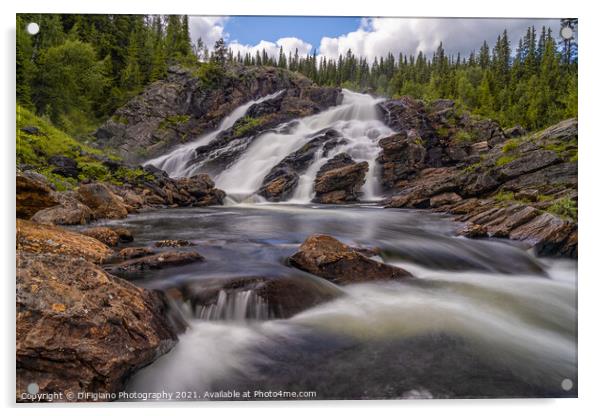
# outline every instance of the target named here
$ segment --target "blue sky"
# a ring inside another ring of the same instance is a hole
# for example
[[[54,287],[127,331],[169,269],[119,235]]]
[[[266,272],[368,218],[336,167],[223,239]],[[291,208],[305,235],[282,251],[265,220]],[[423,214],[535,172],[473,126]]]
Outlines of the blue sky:
[[[361,17],[306,17],[236,16],[229,19],[224,26],[225,30],[229,33],[231,41],[236,40],[241,44],[256,45],[262,40],[275,40],[287,37],[296,37],[310,43],[314,48],[318,48],[322,37],[335,37],[355,30],[360,26]]]
[[[507,29],[513,51],[529,26],[535,26],[538,34],[542,26],[551,27],[554,34],[558,35],[560,24],[559,19],[475,18],[403,18],[381,17],[364,18],[354,17],[254,16],[191,16],[191,34],[194,40],[200,36],[211,47],[218,38],[223,37],[235,53],[249,53],[254,54],[265,49],[268,54],[276,56],[281,46],[287,54],[298,49],[301,55],[309,53],[316,49],[319,55],[335,58],[351,49],[356,55],[365,56],[370,60],[391,52],[397,57],[399,53],[416,55],[420,50],[430,56],[442,41],[447,54],[467,56],[473,50],[478,50],[485,39],[491,46],[495,43],[497,36]]]

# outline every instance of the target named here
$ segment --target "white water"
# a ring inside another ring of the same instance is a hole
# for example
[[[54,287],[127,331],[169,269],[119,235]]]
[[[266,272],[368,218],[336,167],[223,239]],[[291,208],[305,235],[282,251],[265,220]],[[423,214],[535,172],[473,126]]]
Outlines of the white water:
[[[218,174],[214,179],[217,187],[222,189],[236,200],[257,201],[257,192],[269,171],[287,156],[300,148],[316,136],[318,132],[328,128],[338,131],[347,142],[331,150],[328,157],[322,157],[322,149],[318,149],[313,164],[301,175],[299,183],[290,202],[307,203],[313,198],[313,184],[317,171],[331,157],[341,152],[346,152],[357,162],[368,161],[369,169],[362,191],[362,201],[378,198],[380,191],[377,168],[375,160],[379,152],[378,141],[394,132],[379,119],[375,105],[381,100],[364,94],[343,90],[343,99],[341,104],[315,115],[295,120],[292,128],[264,133],[255,139],[234,164]],[[218,130],[200,138],[194,142],[181,147],[168,154],[146,162],[166,171],[171,177],[190,176],[202,171],[202,163],[186,167],[187,162],[195,157],[195,148],[208,144],[223,131],[233,126],[236,121],[243,116],[251,105],[273,98],[280,93],[276,93],[248,103],[238,108],[223,121]],[[210,158],[218,153],[206,156]]]
[[[187,168],[186,165],[189,160],[195,156],[195,149],[200,146],[207,145],[223,131],[229,129],[235,124],[237,120],[244,116],[248,109],[253,105],[276,97],[283,92],[283,89],[273,94],[250,101],[236,108],[233,112],[223,119],[218,128],[218,129],[191,142],[177,148],[169,153],[147,161],[143,165],[153,165],[165,171],[172,177],[179,177],[192,176],[193,166]]]
[[[340,145],[330,151],[329,157],[322,157],[322,149],[318,149],[313,163],[301,177],[291,202],[306,203],[310,201],[313,195],[313,181],[320,166],[337,153],[346,152],[357,162],[367,161],[370,167],[365,184],[362,189],[364,201],[378,197],[379,190],[375,159],[379,152],[378,140],[394,132],[379,119],[376,107],[379,100],[367,95],[344,90],[342,104],[315,115],[299,119],[297,124],[290,131],[265,133],[256,139],[237,162],[215,177],[216,186],[231,194],[241,197],[253,195],[260,187],[264,178],[275,165],[315,137],[317,132],[329,128],[337,130],[348,143]]]

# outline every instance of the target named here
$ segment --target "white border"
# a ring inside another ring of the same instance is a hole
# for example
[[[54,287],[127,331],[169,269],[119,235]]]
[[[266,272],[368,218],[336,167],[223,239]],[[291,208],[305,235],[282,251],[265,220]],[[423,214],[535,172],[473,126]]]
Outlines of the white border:
[[[388,0],[230,0],[185,2],[176,0],[135,0],[128,2],[122,0],[76,1],[63,0],[45,1],[22,0],[2,2],[3,37],[2,48],[2,125],[4,134],[0,141],[2,148],[1,176],[3,180],[3,217],[1,263],[4,268],[2,297],[5,317],[1,343],[3,364],[0,391],[3,406],[9,407],[7,414],[32,414],[38,411],[46,415],[95,414],[129,414],[141,404],[118,404],[64,406],[46,405],[35,408],[14,405],[14,181],[14,128],[15,118],[14,29],[16,12],[139,13],[173,13],[209,15],[239,15],[243,14],[381,16],[489,17],[579,17],[579,115],[580,123],[579,172],[580,201],[579,318],[579,399],[537,400],[475,400],[332,402],[178,403],[173,414],[200,414],[226,411],[239,413],[293,415],[335,410],[364,415],[374,409],[379,413],[419,412],[423,414],[500,415],[531,413],[548,415],[589,414],[600,409],[601,370],[599,357],[602,352],[599,332],[600,308],[602,292],[600,262],[595,261],[600,241],[600,222],[595,218],[600,202],[599,167],[602,156],[602,138],[599,103],[602,98],[600,89],[601,17],[592,2],[506,0],[498,2],[479,2],[464,0],[399,1]],[[144,414],[165,416],[171,404],[142,404]]]

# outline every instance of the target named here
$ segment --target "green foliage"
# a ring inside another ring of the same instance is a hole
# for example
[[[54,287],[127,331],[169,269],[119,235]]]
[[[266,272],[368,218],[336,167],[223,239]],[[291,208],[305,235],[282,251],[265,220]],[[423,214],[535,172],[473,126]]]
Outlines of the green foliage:
[[[469,132],[465,130],[457,130],[453,137],[453,140],[458,143],[468,143],[473,142],[475,138],[474,135]]]
[[[514,201],[514,193],[509,191],[500,191],[494,195],[494,199],[498,202]]]
[[[576,221],[578,214],[577,203],[573,200],[567,197],[563,197],[553,202],[547,209],[548,212]]]
[[[215,88],[219,86],[225,75],[224,69],[215,62],[207,62],[199,64],[197,69],[194,71],[194,75],[198,78],[200,82],[202,87],[209,89]]]
[[[504,153],[508,153],[517,149],[520,143],[517,139],[510,139],[505,142],[502,148],[502,152]]]
[[[105,180],[109,177],[109,172],[108,168],[101,163],[97,161],[91,162],[82,162],[78,164],[82,174],[78,175],[80,180],[88,179],[97,180]]]
[[[517,156],[515,155],[503,155],[496,160],[496,166],[500,167],[505,165],[511,162],[517,158]]]
[[[255,118],[249,116],[245,116],[235,124],[233,133],[234,137],[241,137],[243,136],[256,127],[262,124],[263,120],[261,117]]]
[[[449,133],[449,129],[445,127],[440,127],[436,129],[436,135],[441,138],[448,137]]]
[[[181,124],[183,124],[189,121],[190,117],[189,115],[174,115],[166,117],[164,120],[160,121],[159,128],[162,129],[166,129],[176,127]]]

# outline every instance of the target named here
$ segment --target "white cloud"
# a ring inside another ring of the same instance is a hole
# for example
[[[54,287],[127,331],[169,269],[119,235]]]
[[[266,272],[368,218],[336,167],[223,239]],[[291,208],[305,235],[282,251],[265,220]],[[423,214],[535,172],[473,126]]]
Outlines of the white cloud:
[[[312,50],[312,45],[296,37],[284,37],[286,38],[281,38],[274,42],[263,40],[255,45],[250,45],[242,44],[237,41],[230,42],[229,45],[235,56],[239,51],[243,57],[248,52],[254,57],[257,51],[261,53],[264,49],[270,57],[277,57],[279,53],[280,47],[282,47],[284,53],[288,58],[288,54],[294,55],[296,49],[300,56],[304,56]]]
[[[519,19],[484,19],[406,18],[363,18],[358,30],[332,38],[323,36],[320,46],[320,54],[331,58],[335,58],[351,49],[355,54],[365,56],[370,60],[377,56],[383,56],[391,52],[396,56],[401,52],[405,54],[417,54],[420,50],[430,56],[442,41],[447,54],[459,54],[466,56],[473,50],[477,50],[485,39],[491,46],[499,35],[506,28],[514,51],[520,37],[524,34],[528,26],[534,25],[539,32],[542,25],[551,26],[556,33],[559,27],[559,20]]]
[[[208,16],[190,16],[189,19],[190,32],[192,41],[195,43],[200,36],[207,47],[211,50],[218,39],[223,38],[227,40],[228,36],[227,32],[223,28],[229,17],[217,16],[218,17]]]

